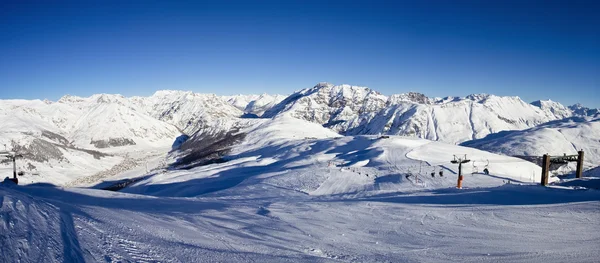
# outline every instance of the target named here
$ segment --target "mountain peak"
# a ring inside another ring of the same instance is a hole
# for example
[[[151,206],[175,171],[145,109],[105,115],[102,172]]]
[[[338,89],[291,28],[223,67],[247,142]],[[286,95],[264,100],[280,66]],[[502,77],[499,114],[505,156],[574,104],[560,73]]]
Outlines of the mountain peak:
[[[320,82],[318,83],[313,87],[317,88],[332,87],[334,86],[334,84],[327,82]]]
[[[557,117],[558,118],[565,118],[570,117],[573,115],[573,111],[559,103],[551,100],[536,100],[538,101],[531,102],[531,105],[535,106],[541,109],[541,110],[551,114]]]
[[[421,93],[415,92],[407,92],[409,93],[397,94],[391,95],[388,100],[389,105],[393,104],[397,104],[400,102],[412,102],[420,104],[430,104],[432,103],[432,99]]]
[[[581,116],[596,116],[600,115],[600,110],[598,109],[594,109],[588,108],[578,103],[575,104],[567,107],[575,114]]]
[[[66,95],[65,95],[58,100],[59,103],[73,103],[80,102],[84,101],[84,99],[80,97],[76,96],[73,96],[68,94]]]
[[[114,103],[123,104],[123,100],[125,100],[125,96],[118,94],[95,94],[90,97],[92,100],[97,102],[98,103],[105,104]]]
[[[151,96],[154,97],[162,97],[178,95],[185,94],[193,94],[193,92],[191,91],[173,90],[158,90]]]
[[[479,102],[481,103],[493,96],[493,95],[488,94],[484,93],[481,93],[477,94],[471,94],[465,97],[467,99]]]
[[[555,106],[564,107],[563,105],[558,102],[553,101],[549,99],[547,100],[537,100],[530,103],[533,105],[539,107],[550,107]]]

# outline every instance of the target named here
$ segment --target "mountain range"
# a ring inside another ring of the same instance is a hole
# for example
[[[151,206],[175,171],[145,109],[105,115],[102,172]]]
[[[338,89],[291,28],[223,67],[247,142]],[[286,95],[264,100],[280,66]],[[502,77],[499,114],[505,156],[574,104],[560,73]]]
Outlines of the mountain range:
[[[509,155],[529,155],[573,153],[580,149],[586,150],[586,167],[596,167],[600,158],[600,143],[597,139],[599,111],[578,105],[564,106],[557,102],[545,101],[525,102],[518,97],[504,97],[486,94],[474,94],[464,97],[431,98],[419,93],[412,92],[387,96],[366,87],[320,83],[313,87],[297,91],[288,96],[263,94],[255,95],[218,96],[214,94],[200,94],[187,91],[161,90],[148,97],[127,97],[110,94],[98,94],[86,98],[67,95],[55,102],[46,100],[0,100],[0,145],[4,144],[7,150],[19,150],[28,156],[27,167],[32,168],[52,162],[68,170],[81,163],[102,163],[98,167],[109,167],[124,159],[128,152],[170,148],[177,137],[183,134],[197,140],[205,136],[250,126],[265,118],[288,116],[320,125],[342,135],[400,135],[474,147],[484,150]],[[99,169],[87,169],[91,172]]]

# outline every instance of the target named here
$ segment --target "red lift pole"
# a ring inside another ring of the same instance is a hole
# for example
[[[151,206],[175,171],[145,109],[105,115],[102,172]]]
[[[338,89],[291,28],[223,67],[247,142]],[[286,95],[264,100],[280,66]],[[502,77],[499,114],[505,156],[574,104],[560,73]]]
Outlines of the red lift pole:
[[[454,155],[454,159],[451,162],[451,163],[460,165],[458,167],[458,172],[457,187],[458,189],[462,189],[462,183],[463,179],[462,170],[462,164],[470,162],[469,158],[468,160],[465,153],[464,157],[457,157],[457,155]]]

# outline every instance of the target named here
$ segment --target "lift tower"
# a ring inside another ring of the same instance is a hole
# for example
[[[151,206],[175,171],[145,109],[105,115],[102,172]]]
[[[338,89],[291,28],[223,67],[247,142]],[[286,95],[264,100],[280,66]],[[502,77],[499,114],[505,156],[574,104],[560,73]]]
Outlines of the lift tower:
[[[548,154],[544,154],[542,157],[542,166],[541,185],[544,186],[548,185],[549,177],[550,163],[558,164],[566,164],[570,162],[577,162],[576,171],[576,178],[583,178],[583,168],[584,154],[583,150],[579,150],[577,155],[568,155],[564,152],[563,156],[551,156]]]
[[[462,171],[462,164],[470,162],[470,161],[471,160],[467,159],[466,154],[465,155],[461,157],[461,156],[454,155],[454,159],[451,162],[451,163],[456,164],[458,164],[458,173],[457,188],[460,189],[462,188],[462,182],[463,178]]]
[[[17,174],[16,167],[16,159],[19,158],[23,157],[23,156],[14,152],[0,152],[0,156],[3,156],[9,159],[10,160],[12,160],[13,166],[13,178],[9,179],[14,182],[16,183],[14,184],[18,184]]]

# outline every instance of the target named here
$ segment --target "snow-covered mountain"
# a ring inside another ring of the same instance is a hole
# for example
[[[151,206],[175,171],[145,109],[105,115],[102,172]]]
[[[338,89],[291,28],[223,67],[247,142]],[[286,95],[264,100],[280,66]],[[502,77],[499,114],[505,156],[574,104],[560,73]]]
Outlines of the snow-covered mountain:
[[[24,155],[24,160],[19,161],[19,170],[29,173],[28,183],[49,181],[62,184],[109,169],[126,159],[126,154],[133,151],[149,152],[155,149],[169,147],[180,133],[175,126],[151,117],[143,112],[134,109],[127,98],[117,95],[100,94],[85,98],[66,96],[56,102],[35,100],[0,100],[0,151],[14,151]],[[9,168],[8,163],[4,163],[0,168]]]
[[[578,115],[587,110],[581,109],[577,111],[563,106],[558,103],[549,101],[539,101],[531,104],[525,102],[518,97],[503,97],[485,94],[475,94],[463,97],[430,98],[415,92],[393,95],[388,97],[366,87],[343,85],[336,86],[328,83],[320,83],[314,87],[296,92],[264,113],[263,117],[272,117],[286,112],[297,118],[317,123],[343,134],[355,135],[362,134],[380,134],[403,135],[447,142],[453,144],[484,137],[489,134],[507,130],[522,130],[550,121]]]
[[[472,148],[401,136],[342,136],[318,124],[300,120],[285,114],[271,119],[260,119],[242,131],[247,134],[221,161],[194,167],[162,169],[144,173],[143,168],[117,175],[128,185],[118,191],[38,185],[20,187],[7,182],[0,186],[0,247],[0,261],[37,262],[374,262],[529,262],[533,259],[545,262],[595,262],[600,253],[592,241],[600,238],[597,228],[600,192],[592,189],[582,190],[577,180],[570,186],[539,188],[540,167],[521,159],[494,154]],[[490,175],[475,172],[474,165],[463,165],[464,180],[462,189],[455,189],[458,165],[449,163],[453,153],[469,154],[469,158],[490,160]],[[587,178],[590,186],[599,179]]]
[[[142,144],[148,146],[167,145],[172,143],[174,137],[178,136],[179,132],[176,127],[150,116],[131,103],[129,99],[120,95],[104,94],[99,94],[86,98],[67,96],[62,98],[56,103],[47,102],[45,111],[55,109],[69,109],[72,114],[63,120],[67,125],[62,126],[58,133],[63,134],[74,144],[83,147],[107,148],[117,146]]]
[[[260,94],[262,95],[242,95],[226,96],[222,96],[222,98],[232,105],[245,113],[253,114],[259,116],[263,114],[264,112],[280,102],[288,96],[278,95]]]
[[[531,104],[538,107],[549,115],[553,115],[557,117],[558,119],[567,118],[572,116],[576,114],[570,108],[566,107],[561,104],[560,103],[549,100],[538,100],[531,103]]]
[[[149,97],[134,97],[130,99],[132,107],[162,121],[172,124],[187,134],[192,134],[200,129],[208,127],[216,123],[241,116],[243,112],[214,94],[200,94],[187,91],[182,91],[162,90]]]
[[[43,262],[194,262],[203,260],[213,262],[382,262],[427,261],[496,262],[563,261],[595,262],[600,253],[591,240],[598,240],[599,201],[598,178],[564,181],[552,176],[550,188],[539,187],[541,167],[523,159],[487,152],[497,149],[548,147],[547,150],[585,148],[588,168],[598,152],[598,117],[589,117],[592,110],[576,108],[586,116],[552,103],[527,104],[517,98],[475,94],[464,98],[430,98],[414,92],[388,97],[366,88],[325,84],[298,92],[277,104],[263,114],[273,118],[244,118],[245,113],[219,96],[166,90],[149,97],[127,97],[103,94],[85,98],[66,96],[59,101],[0,101],[0,143],[8,143],[7,148],[27,156],[20,169],[39,169],[38,175],[28,174],[19,178],[22,183],[43,182],[77,187],[54,187],[43,184],[20,187],[7,180],[0,185],[0,247],[0,261]],[[479,141],[483,144],[503,137],[484,150],[447,143],[482,136],[496,129],[530,127],[545,119],[556,119],[532,128],[489,135]],[[462,189],[456,189],[459,166],[450,162],[456,155],[467,155],[471,162],[462,166]],[[400,133],[413,136],[344,135],[339,133]],[[0,176],[12,171],[7,163],[0,163]],[[586,171],[586,176],[597,174],[598,168]],[[418,138],[430,136],[438,141]],[[555,227],[570,224],[568,228]]]
[[[580,104],[575,104],[568,107],[573,113],[574,115],[583,116],[588,116],[592,117],[596,116],[600,116],[600,109],[592,109],[585,107]]]
[[[289,113],[292,117],[317,123],[334,130],[343,133],[353,128],[365,125],[372,119],[386,106],[387,97],[373,90],[363,87],[344,85],[335,86],[328,83],[320,83],[314,87],[298,91],[288,97],[264,113],[263,117],[272,117],[284,113]]]
[[[15,148],[37,152],[37,160],[50,161],[39,156],[64,156],[55,159],[76,162],[73,156],[76,152],[94,162],[98,156],[85,150],[101,151],[108,154],[129,152],[133,149],[144,151],[150,148],[163,147],[168,148],[183,133],[192,146],[206,143],[205,138],[217,138],[234,130],[241,130],[264,121],[247,117],[260,115],[264,118],[287,116],[314,123],[343,135],[371,135],[384,134],[409,136],[454,144],[484,138],[489,135],[504,131],[518,131],[530,129],[542,124],[573,117],[588,116],[579,126],[584,127],[594,116],[598,117],[598,111],[578,105],[567,107],[553,101],[537,101],[529,104],[516,97],[502,97],[484,94],[475,94],[464,97],[431,98],[419,93],[412,92],[387,96],[366,87],[320,83],[313,87],[301,90],[285,98],[280,95],[253,95],[219,96],[212,94],[200,94],[187,91],[161,90],[148,97],[124,97],[120,95],[98,94],[85,98],[66,95],[56,102],[35,100],[0,100],[1,119],[0,130],[3,134],[0,143],[7,144],[7,149]],[[577,137],[567,137],[564,144],[578,144]],[[598,146],[600,142],[591,139],[585,142],[593,148]],[[31,166],[44,166],[39,161]],[[495,150],[507,154],[514,153]]]
[[[455,144],[484,137],[501,131],[529,129],[543,123],[575,116],[596,116],[599,110],[588,109],[578,105],[567,107],[553,101],[537,101],[529,104],[516,97],[502,97],[485,94],[475,94],[464,97],[429,98],[422,94],[413,92],[388,96],[365,87],[320,83],[313,87],[301,90],[285,98],[280,95],[250,95],[222,96],[181,91],[162,90],[149,97],[136,97],[128,98],[118,95],[100,94],[85,98],[65,96],[56,103],[47,101],[21,101],[5,103],[16,109],[43,120],[35,121],[36,125],[49,124],[45,129],[76,140],[76,145],[87,146],[91,141],[110,140],[110,136],[152,142],[166,134],[172,134],[174,130],[170,126],[166,132],[159,129],[167,122],[189,136],[203,129],[222,126],[248,114],[260,115],[269,118],[285,113],[296,118],[316,123],[342,134],[354,135],[369,134],[383,134],[411,136]],[[104,122],[115,124],[110,131],[102,128]],[[41,114],[35,112],[42,108]]]
[[[52,181],[56,183],[65,183],[79,176],[90,175],[111,167],[121,161],[121,157],[89,149],[73,143],[73,140],[68,139],[68,133],[66,129],[72,127],[78,118],[78,109],[67,106],[62,104],[36,100],[31,101],[17,100],[2,100],[0,104],[0,151],[13,151],[23,155],[24,159],[17,163],[18,170],[29,173],[26,183],[45,181]],[[0,170],[7,169],[6,173],[2,173],[2,178],[11,174],[8,169],[12,169],[7,159],[1,158],[0,163]]]
[[[587,168],[595,167],[600,165],[600,117],[572,117],[564,119],[553,121],[528,129],[517,131],[506,131],[489,135],[484,138],[462,143],[465,146],[477,148],[486,151],[504,154],[514,156],[540,156],[547,153],[551,155],[576,154],[580,150],[584,150],[584,166]]]

